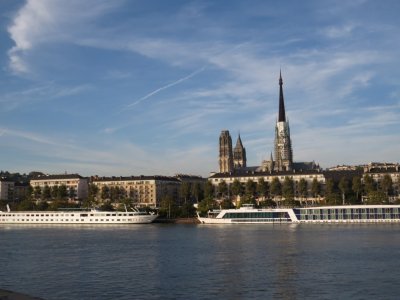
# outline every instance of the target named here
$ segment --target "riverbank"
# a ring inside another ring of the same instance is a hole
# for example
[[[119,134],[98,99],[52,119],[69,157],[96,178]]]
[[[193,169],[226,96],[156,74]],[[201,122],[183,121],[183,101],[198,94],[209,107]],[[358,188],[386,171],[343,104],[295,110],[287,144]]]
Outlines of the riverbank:
[[[159,223],[178,224],[198,224],[200,223],[198,219],[196,218],[178,218],[172,219],[162,218],[158,218],[154,220],[153,223]]]
[[[27,295],[14,292],[6,290],[0,289],[0,300],[43,300],[42,298],[34,297]]]

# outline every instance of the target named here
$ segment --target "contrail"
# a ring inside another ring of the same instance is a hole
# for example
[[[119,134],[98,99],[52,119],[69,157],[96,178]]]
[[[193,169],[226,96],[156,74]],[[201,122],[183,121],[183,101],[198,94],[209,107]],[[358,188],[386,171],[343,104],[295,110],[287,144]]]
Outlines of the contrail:
[[[204,65],[203,67],[182,78],[179,79],[174,82],[171,83],[157,89],[148,94],[136,101],[126,106],[126,109],[128,109],[151,97],[156,94],[163,90],[167,89],[171,87],[181,83],[191,78],[196,75],[205,70],[206,67]]]

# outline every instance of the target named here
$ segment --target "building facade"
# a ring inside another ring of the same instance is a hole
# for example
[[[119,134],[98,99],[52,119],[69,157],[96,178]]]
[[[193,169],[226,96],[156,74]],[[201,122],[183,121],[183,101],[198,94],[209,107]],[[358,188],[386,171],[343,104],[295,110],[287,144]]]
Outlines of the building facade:
[[[71,200],[76,199],[84,199],[88,197],[88,178],[85,178],[77,174],[64,174],[60,175],[39,175],[35,177],[30,180],[30,184],[32,188],[39,187],[43,190],[47,185],[50,189],[54,186],[66,186],[68,195]]]
[[[1,178],[0,181],[0,200],[3,200],[10,201],[14,200],[14,187],[15,185],[13,181],[10,181],[5,178]]]
[[[120,193],[122,193],[124,198],[130,198],[138,206],[158,207],[162,199],[167,196],[173,197],[171,199],[177,200],[179,196],[179,189],[181,181],[174,177],[160,176],[132,176],[128,177],[93,177],[91,182],[99,188],[98,198],[101,198],[102,188],[105,187],[109,189],[113,187],[118,187]]]

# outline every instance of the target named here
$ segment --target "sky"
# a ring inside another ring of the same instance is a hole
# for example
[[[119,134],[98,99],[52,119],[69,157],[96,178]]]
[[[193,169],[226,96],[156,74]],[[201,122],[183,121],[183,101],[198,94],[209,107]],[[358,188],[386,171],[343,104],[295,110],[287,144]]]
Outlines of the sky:
[[[257,166],[273,152],[274,129],[278,111],[279,71],[282,70],[286,114],[290,123],[294,161],[314,161],[325,167],[347,164],[363,164],[373,161],[398,163],[400,146],[400,37],[399,0],[374,1],[362,0],[344,1],[326,0],[285,1],[255,0],[250,1],[130,0],[1,0],[0,9],[0,170],[24,173],[39,171],[50,174],[75,173],[85,176],[173,175],[179,173],[206,176],[213,171],[218,171],[218,143],[221,130],[230,130],[234,146],[239,133],[246,149],[248,166]]]

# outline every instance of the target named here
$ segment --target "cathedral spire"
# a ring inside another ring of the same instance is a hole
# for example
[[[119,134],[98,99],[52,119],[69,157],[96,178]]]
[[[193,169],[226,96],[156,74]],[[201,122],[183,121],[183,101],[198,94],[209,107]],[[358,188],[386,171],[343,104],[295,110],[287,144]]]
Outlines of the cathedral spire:
[[[236,143],[236,147],[242,147],[243,148],[242,140],[241,139],[240,134],[239,132],[238,138]]]
[[[279,100],[279,113],[278,122],[286,122],[285,109],[284,103],[283,90],[283,83],[281,74],[281,70],[280,69],[280,74],[279,83],[280,87]]]

